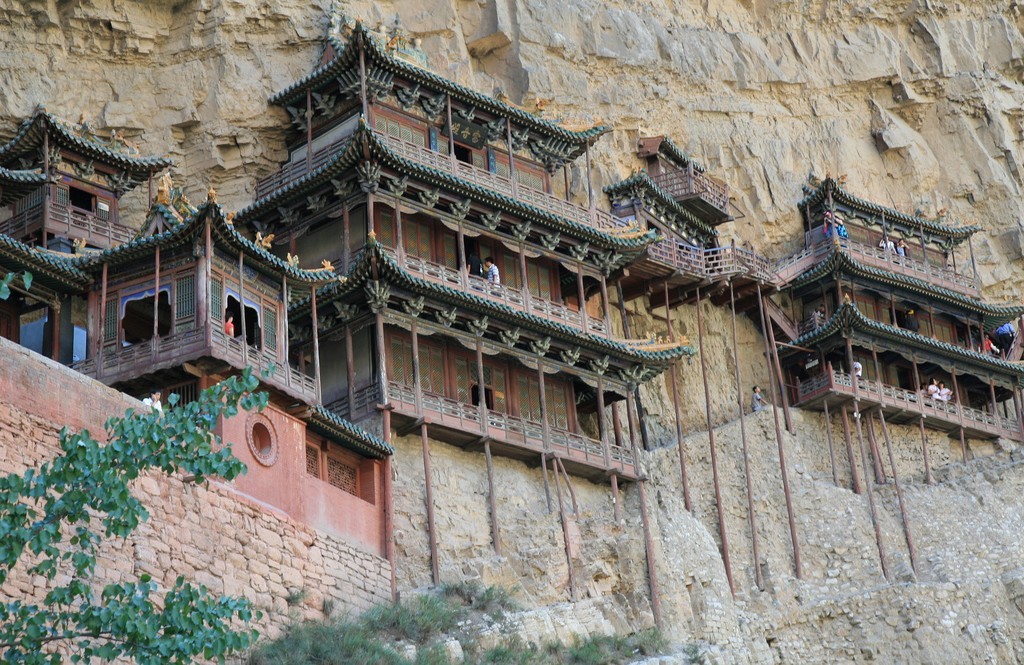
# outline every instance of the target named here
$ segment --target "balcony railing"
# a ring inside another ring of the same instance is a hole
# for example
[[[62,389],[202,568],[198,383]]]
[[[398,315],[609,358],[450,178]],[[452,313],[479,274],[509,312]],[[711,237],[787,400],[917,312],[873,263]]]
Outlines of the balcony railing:
[[[537,452],[544,452],[544,427],[541,423],[493,410],[487,410],[487,433],[503,443],[524,447]],[[423,392],[422,397],[422,413],[434,415],[436,423],[470,432],[485,433],[480,421],[481,411],[478,406],[463,403],[444,396]],[[550,436],[547,451],[561,455],[565,458],[594,467],[605,469],[604,449],[601,442],[583,435],[554,427],[549,427]],[[389,395],[392,402],[397,402],[399,409],[420,415],[416,410],[416,388],[392,380],[389,384]],[[612,444],[609,448],[610,468],[630,467],[629,472],[633,472],[634,460],[632,450]]]
[[[694,197],[698,197],[723,213],[728,211],[729,200],[728,185],[706,174],[692,169],[667,171],[652,177],[653,182],[673,197],[680,200]]]
[[[137,231],[111,221],[100,219],[97,215],[69,207],[64,207],[51,200],[47,225],[47,232],[72,239],[81,239],[93,244],[108,247],[129,242],[135,235]],[[0,223],[0,233],[19,239],[27,237],[41,230],[43,222],[43,198],[32,194],[35,198],[31,205],[19,206],[19,210],[10,218]]]
[[[954,401],[945,401],[931,398],[918,392],[889,385],[861,377],[858,382],[858,397],[863,401],[905,411],[915,412],[953,424],[960,425],[961,419],[965,426],[997,436],[1020,439],[1021,433],[1016,420],[1007,418],[976,408],[962,405]],[[853,379],[849,373],[834,370],[811,378],[798,385],[798,404],[827,391],[832,391],[850,395],[854,394]]]
[[[289,184],[323,165],[346,147],[351,134],[347,134],[334,141],[329,145],[314,152],[308,162],[305,158],[288,162],[278,171],[258,180],[256,188],[256,200],[260,199]]]
[[[570,308],[563,304],[550,301],[530,293],[528,289],[517,288],[501,284],[494,284],[482,278],[469,275],[461,271],[413,256],[402,251],[401,255],[390,247],[384,250],[411,273],[432,282],[459,289],[469,294],[481,296],[527,313],[531,313],[580,330],[602,336],[607,336],[609,332],[604,319],[599,317],[584,317],[579,310]]]
[[[775,283],[775,271],[771,261],[749,250],[733,246],[724,247],[704,249],[704,256],[706,276],[710,279],[714,279],[732,275],[742,275],[766,283]]]

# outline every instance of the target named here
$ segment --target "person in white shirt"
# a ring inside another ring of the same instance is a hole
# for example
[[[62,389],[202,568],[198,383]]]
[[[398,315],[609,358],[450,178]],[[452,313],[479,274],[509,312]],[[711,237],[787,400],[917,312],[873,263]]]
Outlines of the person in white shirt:
[[[952,391],[946,386],[944,382],[939,382],[939,390],[937,395],[937,399],[947,402],[951,400],[952,395]]]
[[[926,387],[927,396],[932,399],[936,399],[939,392],[939,384],[938,379],[932,378],[930,384]]]
[[[862,364],[858,361],[854,361],[853,366],[853,375],[861,379],[862,375]]]
[[[492,284],[499,285],[501,283],[499,270],[494,262],[492,257],[489,256],[484,259],[484,267],[486,274],[487,281]]]
[[[153,391],[149,397],[143,399],[143,404],[149,407],[154,411],[162,413],[162,406],[161,399],[162,395],[160,391]]]

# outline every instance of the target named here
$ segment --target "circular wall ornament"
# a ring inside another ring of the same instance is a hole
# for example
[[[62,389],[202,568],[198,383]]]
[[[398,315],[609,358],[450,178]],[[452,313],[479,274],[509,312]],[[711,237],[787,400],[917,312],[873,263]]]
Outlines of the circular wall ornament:
[[[271,466],[277,462],[279,457],[279,447],[276,433],[270,420],[264,415],[257,413],[253,413],[248,416],[246,427],[246,433],[248,447],[256,460],[262,465]]]

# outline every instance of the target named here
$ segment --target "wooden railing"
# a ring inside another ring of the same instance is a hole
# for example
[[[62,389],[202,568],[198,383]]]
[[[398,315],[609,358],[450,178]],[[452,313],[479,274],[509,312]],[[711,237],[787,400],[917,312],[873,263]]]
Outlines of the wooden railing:
[[[103,220],[93,214],[68,207],[62,207],[51,201],[46,231],[72,239],[82,239],[94,244],[100,244],[100,239],[105,241],[104,245],[108,247],[129,242],[137,231],[108,220]],[[19,239],[24,238],[40,230],[43,223],[43,200],[40,196],[37,202],[23,207],[10,218],[0,223],[0,233]]]
[[[558,323],[601,336],[608,336],[609,332],[604,319],[599,317],[584,317],[579,310],[541,298],[525,289],[512,287],[502,284],[494,284],[483,278],[469,275],[463,271],[445,266],[385,247],[384,251],[412,274],[433,282],[458,289],[470,294],[482,296],[521,311],[538,315]]]
[[[245,347],[244,336],[229,337],[220,329],[214,328],[212,332],[213,352],[215,356],[227,361],[237,368],[252,367],[259,375],[268,375],[264,380],[271,385],[290,389],[312,403],[319,403],[320,398],[319,386],[315,377],[311,377],[286,363],[279,362],[275,354],[265,352],[254,346]]]
[[[705,273],[709,280],[734,275],[742,275],[771,285],[775,280],[775,274],[774,267],[768,259],[748,250],[734,246],[727,246],[716,248],[704,249]]]
[[[704,173],[699,172],[691,168],[686,170],[666,171],[652,177],[653,182],[674,198],[681,199],[697,197],[708,203],[723,213],[727,213],[729,202],[728,185]]]
[[[493,410],[487,410],[487,432],[494,436],[495,429],[501,434],[496,438],[503,443],[523,446],[538,452],[544,451],[544,427],[541,423]],[[477,405],[466,404],[444,396],[423,392],[422,397],[422,412],[434,414],[438,423],[459,428],[469,432],[484,432],[480,418],[480,409]],[[547,450],[593,467],[606,468],[602,443],[584,435],[549,426],[550,435]],[[392,380],[389,384],[389,396],[391,400],[402,404],[405,409],[415,409],[416,393],[414,387]],[[611,468],[635,465],[632,450],[620,446],[610,445]]]
[[[256,200],[260,199],[314,171],[342,151],[347,145],[351,134],[346,134],[333,142],[329,145],[314,152],[312,156],[308,161],[304,158],[288,162],[279,170],[259,180],[256,187]]]
[[[325,406],[326,409],[343,418],[356,422],[376,412],[376,407],[380,400],[380,390],[379,383],[375,382],[353,391],[353,399],[354,405],[350,405],[350,400],[348,394],[343,395]]]
[[[945,401],[931,398],[918,392],[897,387],[861,377],[858,381],[858,397],[863,401],[889,408],[920,413],[926,416],[943,420],[949,423],[959,425],[962,418],[963,425],[994,435],[1020,439],[1021,433],[1016,420],[1003,417],[984,410],[962,405],[954,401]],[[828,390],[853,396],[853,377],[845,372],[834,370],[808,379],[798,385],[798,403]]]
[[[662,235],[658,241],[650,246],[648,250],[648,256],[652,259],[680,270],[683,274],[702,277],[706,276],[706,267],[704,253],[702,249],[674,239],[666,235]]]

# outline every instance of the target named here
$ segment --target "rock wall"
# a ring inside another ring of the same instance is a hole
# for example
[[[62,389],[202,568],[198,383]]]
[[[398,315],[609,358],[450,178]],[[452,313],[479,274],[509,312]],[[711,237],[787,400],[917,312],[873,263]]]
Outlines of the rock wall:
[[[374,23],[400,15],[404,27],[422,38],[435,70],[484,92],[500,90],[529,108],[542,99],[549,114],[603,121],[616,129],[594,148],[595,185],[612,183],[639,165],[632,154],[638,135],[666,133],[730,184],[740,215],[722,234],[774,258],[797,247],[801,225],[795,206],[807,174],[847,173],[849,189],[873,200],[930,215],[945,207],[951,219],[983,225],[974,247],[987,298],[1018,298],[1022,273],[1021,212],[1023,17],[1021,3],[880,0],[855,3],[814,0],[633,1],[429,0],[415,3],[350,1],[346,11]],[[746,429],[760,559],[754,562],[736,402],[767,377],[761,338],[745,316],[737,319],[740,386],[735,381],[728,310],[705,305],[705,338],[718,449],[724,519],[736,594],[729,593],[709,459],[699,358],[678,366],[685,451],[695,512],[684,510],[671,395],[662,379],[641,390],[654,452],[645,454],[655,562],[666,633],[677,642],[699,641],[718,662],[1020,662],[1024,596],[1020,497],[1024,472],[1016,451],[971,442],[976,461],[960,465],[958,443],[933,432],[928,442],[937,485],[924,485],[920,436],[914,428],[892,426],[893,450],[918,564],[914,576],[893,482],[875,489],[879,527],[891,574],[885,582],[866,496],[850,492],[850,462],[836,414],[831,424],[835,478],[821,414],[793,413],[797,436],[784,435],[804,579],[796,579],[771,412],[746,419]],[[250,203],[255,181],[283,162],[288,119],[265,99],[309,71],[320,49],[325,5],[281,0],[187,0],[173,4],[1,0],[0,133],[8,133],[38,103],[71,120],[84,110],[99,129],[121,128],[148,153],[168,153],[178,161],[177,177],[197,201],[212,183],[229,209]],[[443,581],[470,578],[511,586],[539,613],[526,634],[537,637],[646,627],[652,622],[636,485],[623,488],[624,524],[613,523],[607,486],[576,482],[581,514],[571,528],[581,601],[568,605],[567,572],[558,513],[547,511],[540,470],[496,458],[503,552],[492,552],[482,456],[434,442],[431,447]],[[404,592],[430,584],[420,441],[400,438],[394,469],[399,586]],[[252,523],[269,520],[288,546],[313,552],[308,531],[235,501],[230,512],[238,527],[217,532],[243,556]],[[9,406],[18,383],[0,387],[0,418],[9,432],[49,432],[75,414]],[[171,481],[159,493],[199,515],[229,498]],[[665,332],[664,314],[640,299],[627,307],[633,333]],[[696,309],[686,305],[673,311],[676,332],[696,341]],[[322,564],[311,554],[301,574],[329,585],[334,571],[321,551]],[[284,576],[261,600],[282,618]],[[30,453],[4,445],[4,468],[15,468]],[[126,196],[127,210],[141,210],[141,193]],[[764,574],[765,591],[754,588],[754,566]],[[582,197],[582,173],[576,167],[573,188]],[[111,559],[111,570],[136,558]]]
[[[96,568],[96,584],[123,580],[148,572],[156,583],[170,587],[179,575],[206,586],[214,593],[246,596],[265,614],[255,627],[271,637],[296,618],[321,618],[326,610],[357,613],[391,598],[390,567],[385,559],[366,553],[334,537],[291,520],[282,513],[217,482],[203,488],[181,478],[156,475],[142,477],[133,488],[151,515],[128,540],[104,542]],[[101,437],[105,419],[141,406],[138,401],[0,338],[0,473],[21,472],[58,452],[58,433],[63,424],[75,429],[85,428]],[[46,593],[45,580],[16,571],[0,588],[0,598],[41,599]]]

